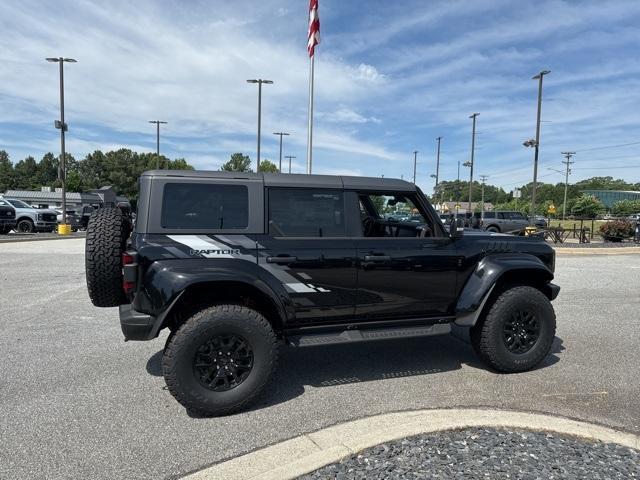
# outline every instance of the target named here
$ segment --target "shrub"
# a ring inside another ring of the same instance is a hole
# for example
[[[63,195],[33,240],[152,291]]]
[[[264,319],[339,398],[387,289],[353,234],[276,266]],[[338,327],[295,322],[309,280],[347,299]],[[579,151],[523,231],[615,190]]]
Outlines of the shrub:
[[[631,221],[621,220],[615,220],[613,221],[609,221],[601,225],[599,231],[605,240],[619,240],[633,236],[634,232],[634,226]]]

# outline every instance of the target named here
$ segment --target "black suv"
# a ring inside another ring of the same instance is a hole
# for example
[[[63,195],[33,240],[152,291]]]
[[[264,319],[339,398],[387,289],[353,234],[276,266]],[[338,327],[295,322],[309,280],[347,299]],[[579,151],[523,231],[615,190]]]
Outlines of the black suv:
[[[553,284],[554,250],[539,238],[503,236],[484,232],[465,232],[460,223],[446,230],[428,200],[414,184],[394,179],[328,176],[185,171],[149,171],[140,176],[137,221],[134,230],[118,208],[102,208],[91,214],[86,241],[86,276],[91,302],[100,307],[118,306],[125,340],[152,340],[165,328],[170,329],[161,365],[170,392],[189,410],[200,414],[221,415],[242,409],[267,385],[275,367],[280,343],[297,347],[448,334],[453,324],[469,327],[473,348],[490,367],[501,372],[521,372],[532,368],[548,355],[555,335],[555,315],[551,302],[560,290]],[[388,220],[389,211],[412,211],[419,221]]]

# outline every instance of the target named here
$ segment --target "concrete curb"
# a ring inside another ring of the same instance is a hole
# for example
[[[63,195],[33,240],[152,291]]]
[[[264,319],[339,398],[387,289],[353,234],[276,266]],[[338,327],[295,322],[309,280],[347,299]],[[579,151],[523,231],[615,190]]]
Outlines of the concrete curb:
[[[554,248],[557,256],[564,255],[619,255],[640,254],[640,247],[615,247],[605,248],[591,247],[593,248],[586,247],[582,248],[563,247],[559,248]]]
[[[425,433],[472,427],[501,427],[554,432],[598,441],[615,443],[634,449],[640,449],[640,436],[589,423],[549,415],[490,409],[434,409],[384,414],[344,423],[291,439],[215,465],[184,477],[189,480],[282,480],[293,479],[329,464],[336,463],[347,457],[365,449],[386,442]]]

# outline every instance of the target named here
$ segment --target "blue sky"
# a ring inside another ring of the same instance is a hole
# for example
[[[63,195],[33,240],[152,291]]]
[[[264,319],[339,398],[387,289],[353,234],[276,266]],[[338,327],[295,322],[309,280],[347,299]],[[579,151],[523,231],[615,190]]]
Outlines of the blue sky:
[[[320,0],[321,44],[316,50],[316,98],[314,172],[411,178],[414,150],[418,150],[418,184],[427,190],[432,189],[437,136],[442,136],[441,179],[455,179],[458,163],[470,158],[471,113],[479,111],[474,172],[509,190],[531,179],[533,151],[522,146],[523,141],[534,136],[537,83],[530,78],[542,69],[552,70],[544,85],[540,180],[557,183],[564,178],[548,168],[562,168],[560,151],[577,150],[572,180],[603,174],[640,182],[640,1],[577,2],[549,1],[372,1]],[[161,152],[171,157],[185,157],[199,169],[218,169],[232,152],[241,151],[255,158],[257,88],[244,82],[249,78],[269,78],[276,83],[264,87],[262,157],[278,161],[278,138],[271,132],[290,131],[284,142],[285,155],[295,155],[294,171],[305,171],[308,64],[306,53],[307,1],[72,1],[7,1],[0,12],[0,148],[8,151],[13,161],[59,149],[59,137],[52,125],[59,112],[57,67],[44,61],[45,56],[69,56],[79,61],[65,69],[68,150],[78,158],[96,149],[130,148],[140,151],[155,151],[155,130],[147,121],[158,118],[169,122],[161,132]],[[462,168],[461,176],[468,179],[468,169]]]

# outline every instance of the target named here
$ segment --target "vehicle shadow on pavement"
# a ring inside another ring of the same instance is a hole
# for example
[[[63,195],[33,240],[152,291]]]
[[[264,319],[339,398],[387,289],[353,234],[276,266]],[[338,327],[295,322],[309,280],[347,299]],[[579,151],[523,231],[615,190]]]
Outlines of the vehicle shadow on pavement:
[[[318,388],[348,384],[437,374],[461,369],[463,365],[482,370],[489,371],[488,367],[476,356],[468,342],[457,335],[391,340],[386,341],[302,348],[281,348],[278,368],[272,380],[261,398],[250,410],[256,410],[286,402],[303,394],[307,385]],[[534,370],[545,368],[558,362],[559,358],[556,354],[564,350],[562,339],[555,337],[550,354]],[[155,376],[162,376],[161,362],[162,349],[149,358],[146,367],[148,373]]]

